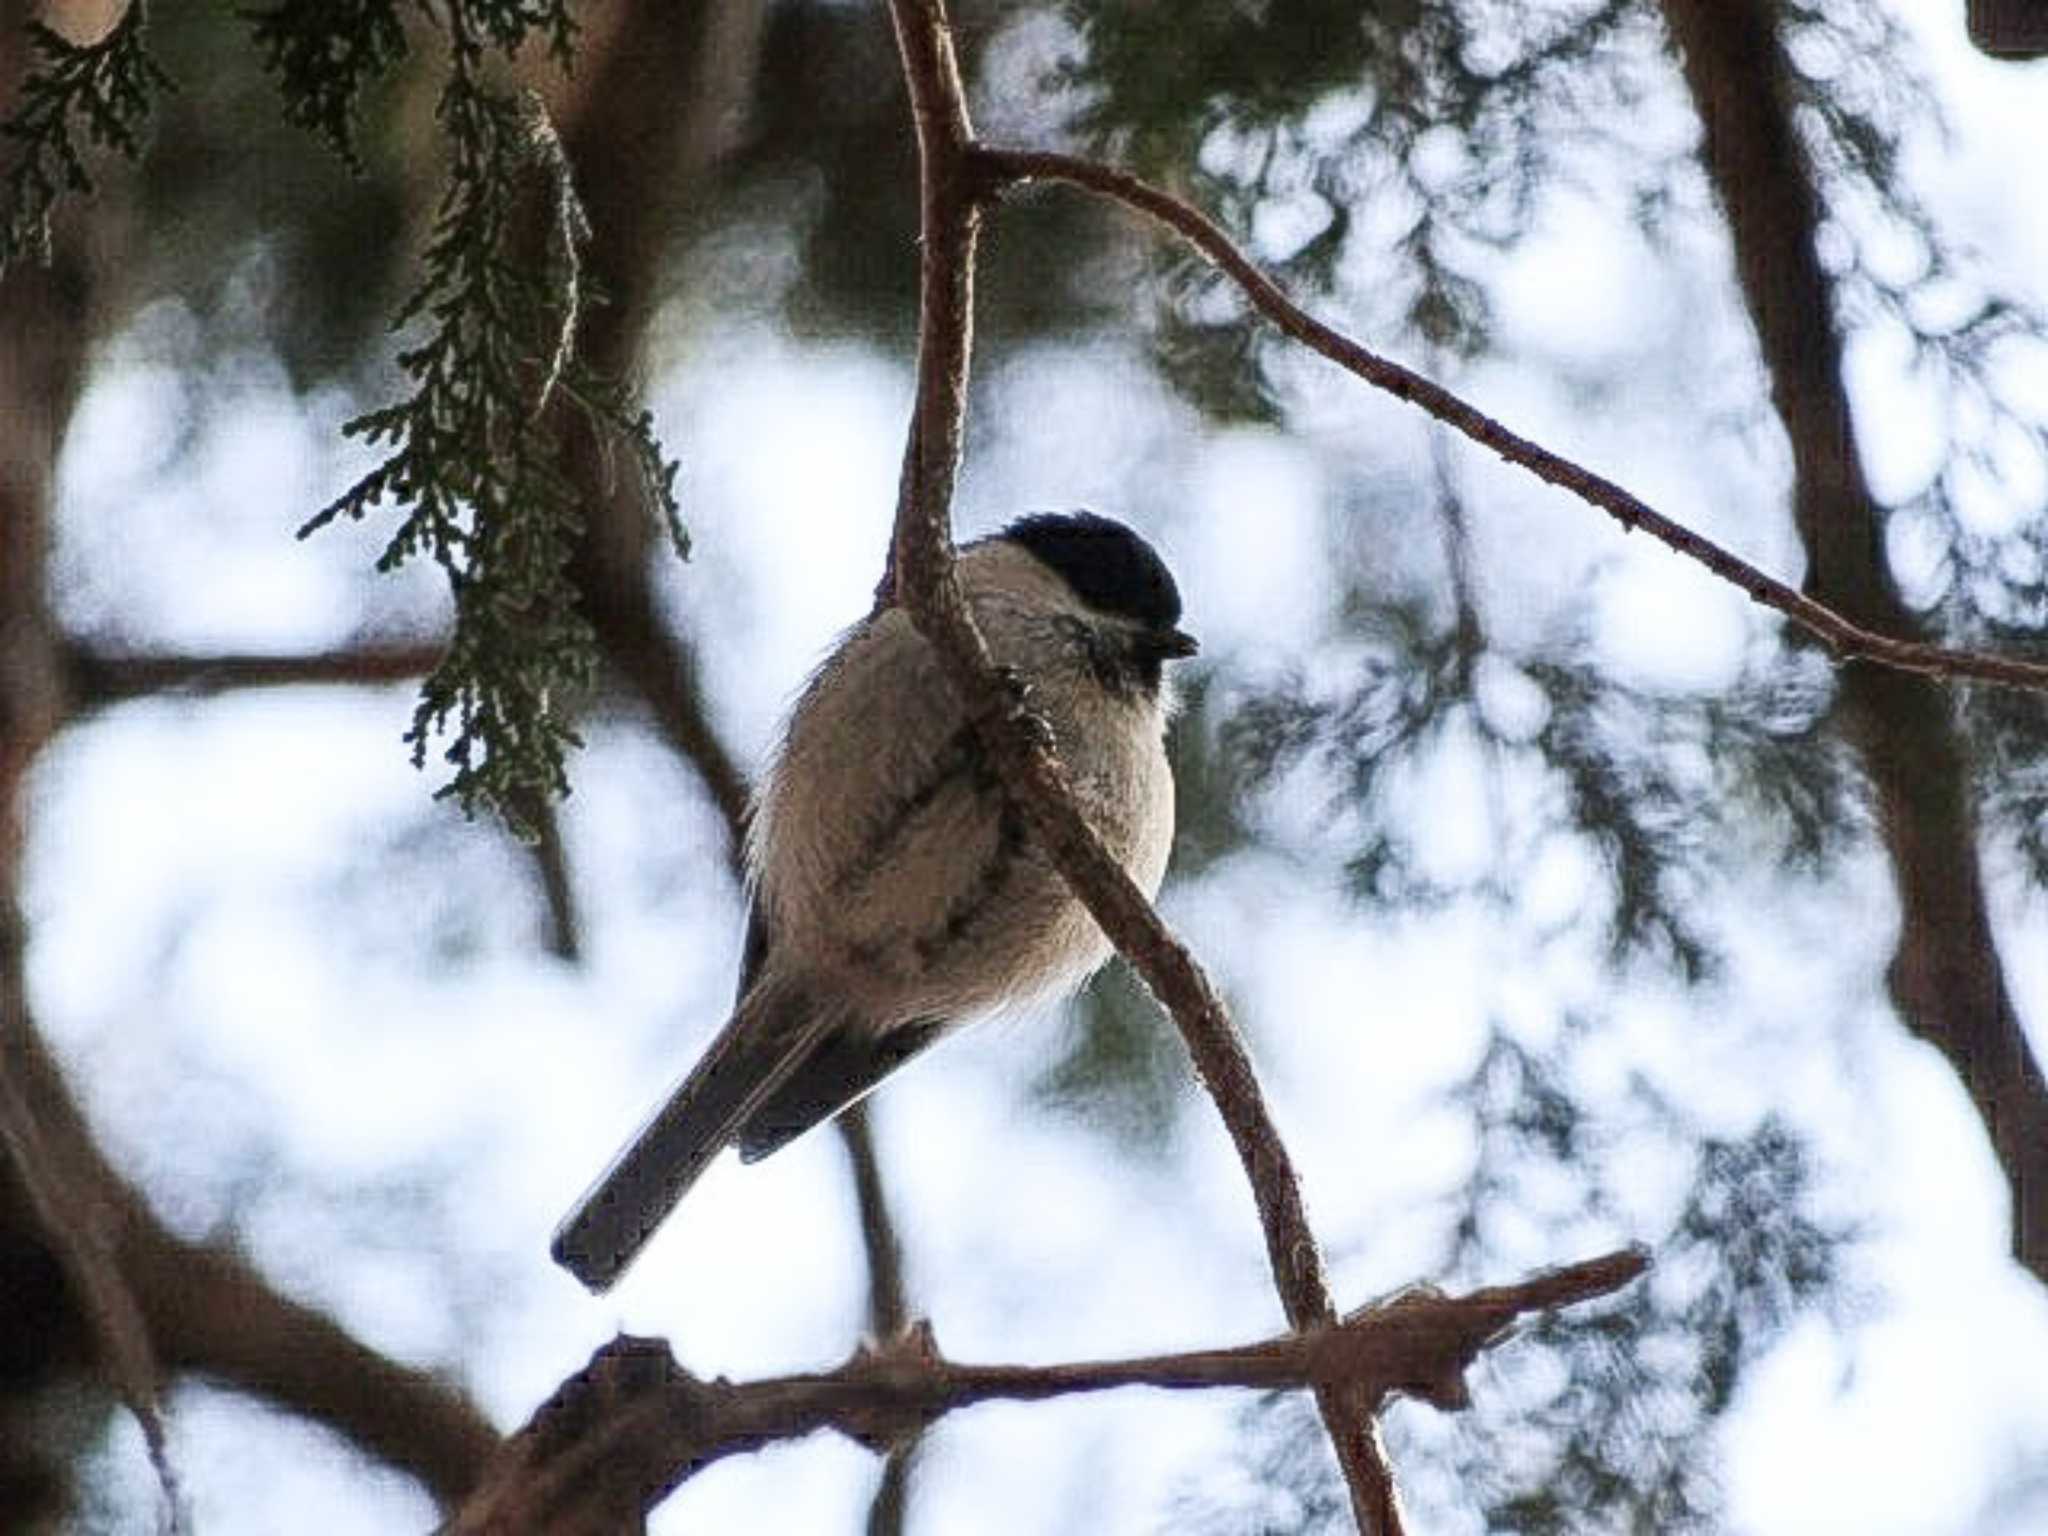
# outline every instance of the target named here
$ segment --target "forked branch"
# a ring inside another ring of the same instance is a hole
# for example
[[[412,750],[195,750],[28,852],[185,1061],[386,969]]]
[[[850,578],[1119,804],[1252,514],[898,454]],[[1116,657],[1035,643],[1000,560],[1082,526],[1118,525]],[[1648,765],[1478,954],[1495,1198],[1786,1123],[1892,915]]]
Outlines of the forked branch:
[[[919,144],[921,223],[920,337],[916,401],[906,449],[885,594],[900,602],[932,646],[978,729],[985,752],[1067,884],[1172,1015],[1231,1136],[1252,1188],[1278,1292],[1291,1328],[1306,1333],[1337,1315],[1290,1157],[1273,1123],[1242,1037],[1197,961],[1171,932],[1083,818],[1061,765],[1034,720],[998,674],[954,576],[949,513],[962,436],[970,363],[974,267],[982,204],[989,190],[974,139],[943,0],[889,0]],[[1359,1528],[1372,1536],[1399,1536],[1402,1527],[1392,1478],[1367,1399],[1340,1383],[1317,1387],[1318,1405],[1346,1479]]]
[[[1374,386],[1416,406],[1509,461],[1612,515],[1626,530],[1640,530],[1743,590],[1752,600],[1783,614],[1822,643],[1838,661],[1867,661],[1897,670],[2023,689],[2048,690],[2048,664],[1945,647],[1874,633],[1652,507],[1622,486],[1516,433],[1454,393],[1317,320],[1286,294],[1207,214],[1179,197],[1126,172],[1075,155],[975,145],[972,152],[984,184],[994,191],[1036,181],[1061,182],[1111,200],[1172,231],[1235,282],[1255,311],[1284,334]]]
[[[1124,1360],[1047,1366],[973,1365],[947,1361],[923,1324],[861,1349],[834,1371],[737,1383],[699,1378],[680,1367],[662,1341],[622,1336],[600,1349],[585,1369],[564,1383],[503,1448],[446,1536],[502,1536],[543,1530],[554,1536],[593,1536],[638,1528],[645,1511],[691,1476],[724,1457],[829,1428],[884,1453],[956,1409],[994,1400],[1029,1401],[1135,1386],[1164,1390],[1334,1388],[1373,1406],[1392,1393],[1408,1393],[1450,1408],[1465,1403],[1464,1372],[1482,1351],[1506,1338],[1517,1317],[1611,1294],[1640,1275],[1648,1264],[1641,1250],[1631,1249],[1456,1298],[1433,1292],[1408,1292],[1335,1323],[1246,1346]]]

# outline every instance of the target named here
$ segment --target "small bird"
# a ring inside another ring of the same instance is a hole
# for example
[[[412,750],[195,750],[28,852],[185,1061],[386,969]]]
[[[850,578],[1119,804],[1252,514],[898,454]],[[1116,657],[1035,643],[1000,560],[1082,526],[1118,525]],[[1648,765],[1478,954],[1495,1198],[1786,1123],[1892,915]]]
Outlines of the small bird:
[[[720,1150],[736,1142],[743,1162],[757,1161],[856,1102],[908,1059],[975,1015],[1073,990],[1110,955],[1108,939],[1069,890],[1005,792],[933,651],[900,607],[886,607],[846,632],[796,701],[753,806],[746,849],[750,908],[737,1008],[700,1061],[556,1232],[553,1256],[594,1292],[609,1288]],[[1088,512],[1031,514],[959,551],[957,576],[994,659],[1022,688],[1024,703],[1046,722],[1088,822],[1148,897],[1160,887],[1174,834],[1174,789],[1163,740],[1173,701],[1163,664],[1195,654],[1173,577],[1151,544],[1118,521]]]

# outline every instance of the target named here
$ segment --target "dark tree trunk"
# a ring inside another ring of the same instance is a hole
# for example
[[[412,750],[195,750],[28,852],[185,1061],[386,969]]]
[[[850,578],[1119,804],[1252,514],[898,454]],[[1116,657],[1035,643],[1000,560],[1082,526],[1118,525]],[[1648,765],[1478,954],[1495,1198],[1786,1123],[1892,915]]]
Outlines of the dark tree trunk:
[[[1901,600],[1886,564],[1880,514],[1865,483],[1842,373],[1841,342],[1815,244],[1821,209],[1811,170],[1793,124],[1791,82],[1771,0],[1665,0],[1665,12],[1705,134],[1701,155],[1729,220],[1738,276],[1795,460],[1794,517],[1809,560],[1808,593],[1873,631],[1916,636],[1920,622]],[[1888,974],[1890,993],[1906,1026],[1941,1050],[1957,1071],[1979,1112],[2012,1188],[2014,1254],[2037,1276],[2048,1281],[2048,1092],[2005,984],[1985,902],[1971,769],[1947,686],[1922,678],[1859,663],[1842,673],[1838,715],[1871,785],[1900,903],[1901,931]]]

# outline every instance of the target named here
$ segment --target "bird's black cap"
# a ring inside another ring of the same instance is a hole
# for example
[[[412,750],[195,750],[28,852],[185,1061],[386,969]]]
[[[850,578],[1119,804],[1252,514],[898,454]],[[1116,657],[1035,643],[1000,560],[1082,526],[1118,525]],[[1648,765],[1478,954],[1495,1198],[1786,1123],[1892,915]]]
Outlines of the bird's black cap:
[[[1152,630],[1173,631],[1181,616],[1182,604],[1175,580],[1152,544],[1121,522],[1090,511],[1039,513],[1015,519],[1000,535],[1019,544],[1063,579],[1082,600],[1098,610],[1133,620]]]

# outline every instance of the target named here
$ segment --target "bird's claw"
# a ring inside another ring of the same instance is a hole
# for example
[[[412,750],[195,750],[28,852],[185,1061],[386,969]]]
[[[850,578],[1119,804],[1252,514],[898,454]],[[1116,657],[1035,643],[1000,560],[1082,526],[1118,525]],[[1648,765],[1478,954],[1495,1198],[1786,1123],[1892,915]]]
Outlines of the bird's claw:
[[[994,669],[1007,698],[1004,712],[1011,728],[1030,745],[1054,754],[1058,748],[1052,728],[1042,714],[1032,707],[1030,686],[1016,667],[998,663]]]

